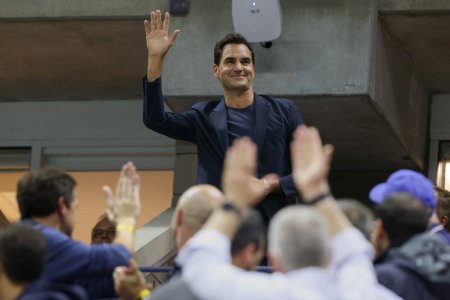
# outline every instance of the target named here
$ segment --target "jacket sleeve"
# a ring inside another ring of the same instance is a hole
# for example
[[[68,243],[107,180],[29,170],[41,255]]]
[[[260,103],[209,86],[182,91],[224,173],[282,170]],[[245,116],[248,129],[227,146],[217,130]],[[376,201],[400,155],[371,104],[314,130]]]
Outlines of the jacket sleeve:
[[[289,122],[287,128],[288,132],[287,134],[288,140],[287,142],[288,148],[292,141],[293,135],[295,130],[299,125],[304,124],[304,120],[297,107],[292,101],[289,101],[289,108],[288,112],[289,116]],[[298,195],[298,192],[293,181],[292,173],[287,175],[280,177],[280,187],[284,195],[288,198],[293,197]],[[289,164],[291,164],[291,159],[289,155]]]
[[[143,121],[146,127],[154,131],[172,138],[193,142],[195,141],[195,130],[194,121],[195,111],[191,110],[181,113],[166,112],[164,108],[164,98],[162,92],[162,85],[161,78],[156,79],[154,82],[148,82],[145,77],[143,80]]]

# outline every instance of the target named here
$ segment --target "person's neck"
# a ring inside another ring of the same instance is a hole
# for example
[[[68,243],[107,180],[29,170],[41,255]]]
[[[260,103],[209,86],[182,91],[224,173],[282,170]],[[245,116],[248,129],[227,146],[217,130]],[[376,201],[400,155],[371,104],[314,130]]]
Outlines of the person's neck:
[[[22,292],[24,289],[24,285],[17,285],[13,283],[9,282],[2,282],[5,283],[1,285],[0,292],[0,299],[5,300],[13,300],[17,298]]]
[[[60,221],[57,214],[55,213],[48,216],[42,217],[33,217],[32,219],[36,222],[40,224],[46,225],[50,227],[52,227],[58,230],[60,230]]]
[[[227,107],[231,108],[240,109],[245,108],[253,104],[254,100],[254,96],[253,89],[251,88],[249,89],[248,89],[243,92],[225,92],[224,95],[225,102]]]

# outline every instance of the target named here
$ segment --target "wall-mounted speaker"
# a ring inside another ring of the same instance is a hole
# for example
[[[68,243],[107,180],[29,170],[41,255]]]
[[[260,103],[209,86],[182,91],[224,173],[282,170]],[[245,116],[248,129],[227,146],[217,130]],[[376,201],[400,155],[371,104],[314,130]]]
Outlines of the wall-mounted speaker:
[[[171,15],[185,15],[188,13],[189,9],[189,0],[170,0],[169,11]]]
[[[232,18],[235,31],[241,34],[250,42],[268,42],[276,39],[281,35],[282,27],[282,12],[279,0],[233,0],[232,5]]]

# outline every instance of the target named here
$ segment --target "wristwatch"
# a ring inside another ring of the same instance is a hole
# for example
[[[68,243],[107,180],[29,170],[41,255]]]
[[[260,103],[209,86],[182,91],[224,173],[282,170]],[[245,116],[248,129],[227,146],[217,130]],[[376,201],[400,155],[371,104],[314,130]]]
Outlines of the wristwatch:
[[[222,204],[222,208],[223,210],[233,212],[240,216],[242,216],[242,212],[233,202],[229,201],[226,202]]]

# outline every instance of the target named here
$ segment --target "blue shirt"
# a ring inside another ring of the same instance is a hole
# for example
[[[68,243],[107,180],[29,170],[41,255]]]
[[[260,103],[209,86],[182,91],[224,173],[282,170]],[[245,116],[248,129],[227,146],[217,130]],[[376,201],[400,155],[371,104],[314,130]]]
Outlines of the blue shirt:
[[[108,297],[115,296],[114,286],[112,279],[112,275],[115,267],[120,266],[127,265],[131,255],[127,248],[119,244],[110,244],[88,245],[74,240],[54,228],[41,224],[29,219],[21,221],[33,226],[41,232],[46,242],[46,261],[42,277],[50,282],[69,284],[78,284],[83,286],[92,300],[98,297]]]
[[[227,116],[228,138],[228,142],[230,146],[236,137],[237,138],[246,136],[251,138],[255,142],[255,130],[254,125],[255,121],[254,110],[254,104],[242,109],[235,109],[227,107]]]

